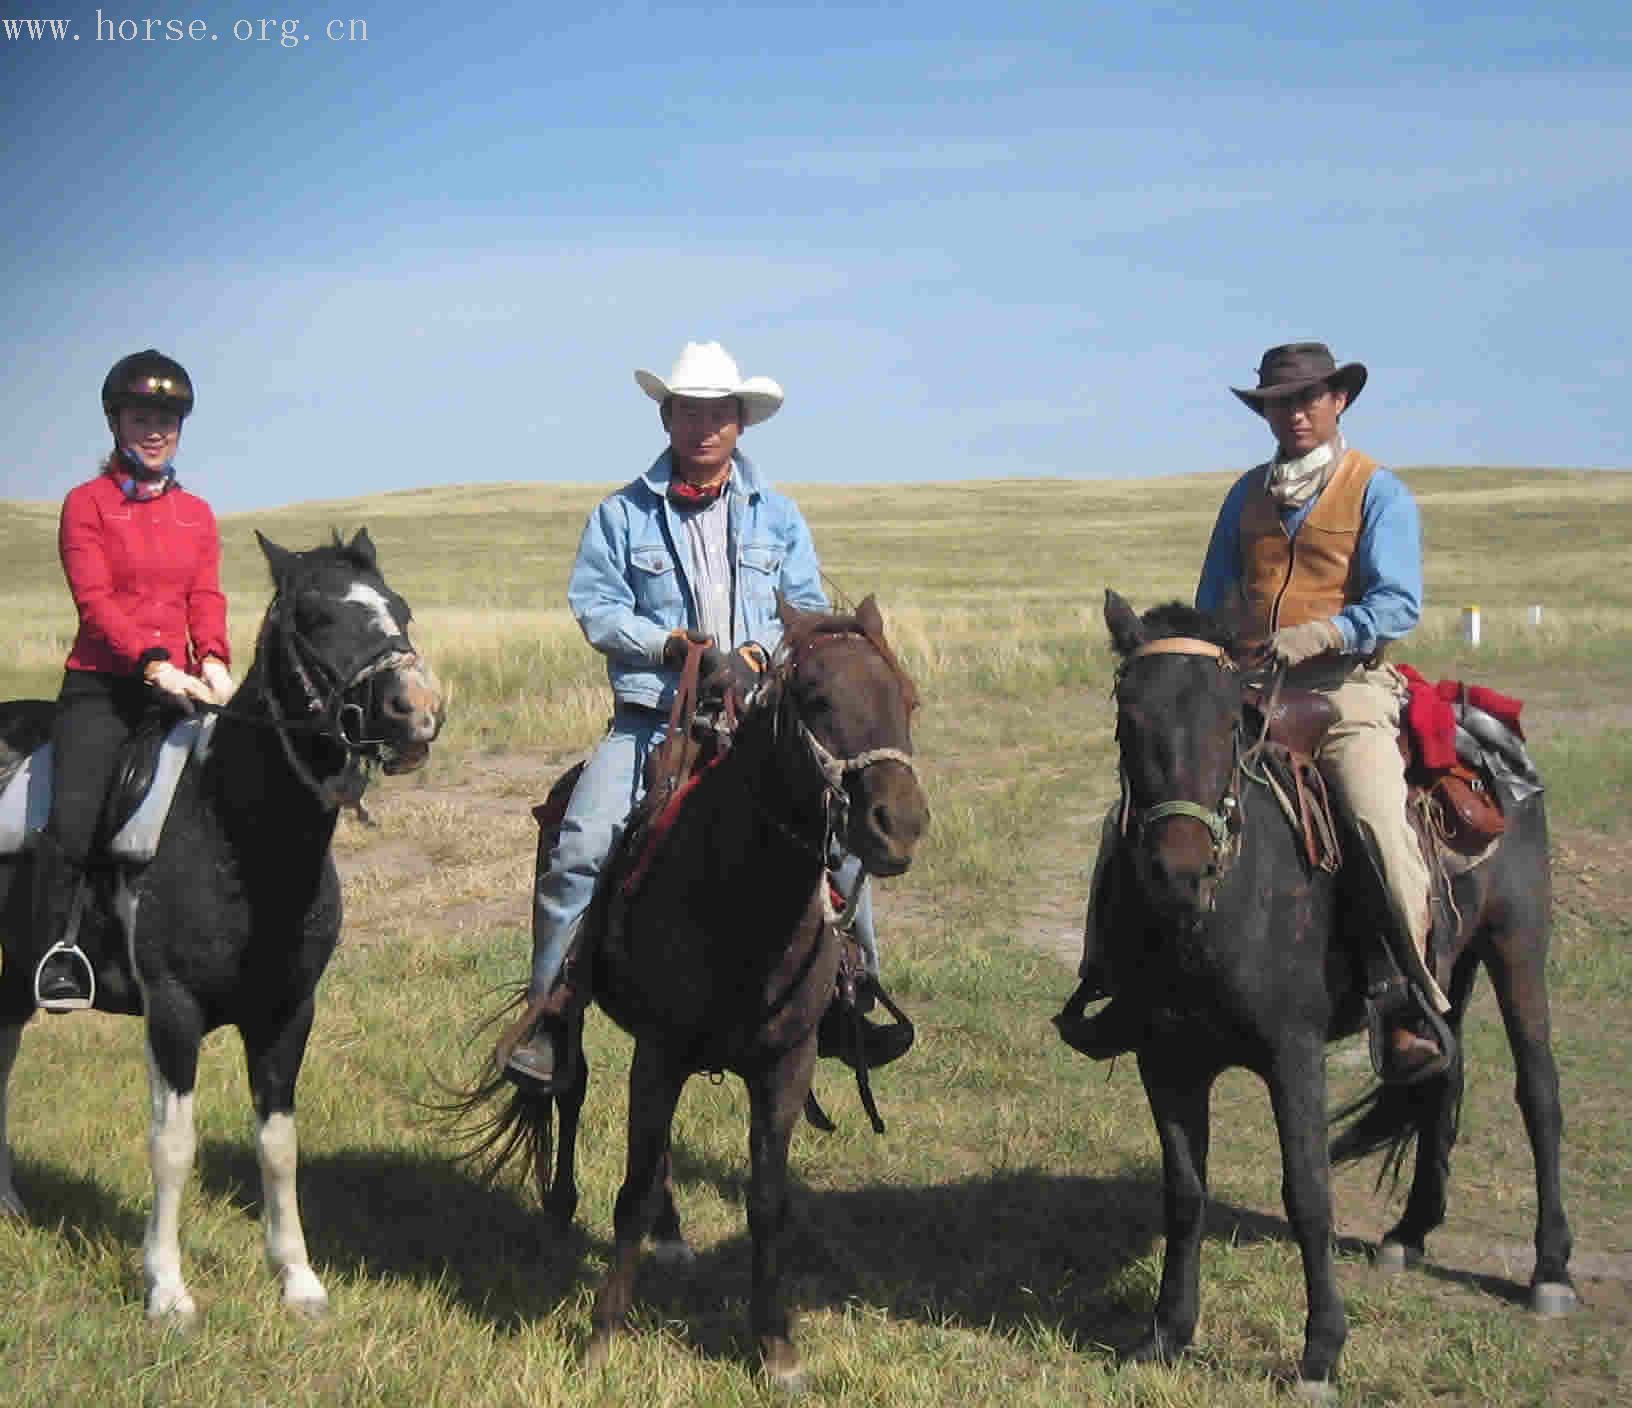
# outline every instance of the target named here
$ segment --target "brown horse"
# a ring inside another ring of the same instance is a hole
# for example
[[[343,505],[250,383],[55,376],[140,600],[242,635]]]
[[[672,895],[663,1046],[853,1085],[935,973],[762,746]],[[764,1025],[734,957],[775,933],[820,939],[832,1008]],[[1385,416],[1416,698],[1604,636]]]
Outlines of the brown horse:
[[[1140,615],[1109,591],[1104,616],[1118,655],[1117,722],[1128,837],[1109,864],[1111,960],[1118,990],[1151,1014],[1137,1060],[1163,1150],[1165,1258],[1154,1324],[1132,1359],[1173,1359],[1192,1341],[1199,1308],[1199,1253],[1206,1188],[1209,1093],[1222,1070],[1241,1065],[1258,1073],[1269,1087],[1279,1133],[1286,1213],[1303,1255],[1308,1305],[1300,1382],[1310,1396],[1327,1395],[1347,1328],[1332,1264],[1324,1045],[1359,1028],[1364,978],[1360,957],[1377,938],[1362,928],[1370,905],[1349,879],[1306,864],[1301,844],[1270,794],[1242,764],[1250,743],[1243,684],[1226,624],[1177,603]],[[1559,1147],[1562,1121],[1545,986],[1550,880],[1545,811],[1539,794],[1512,811],[1499,850],[1453,885],[1460,926],[1454,942],[1448,1027],[1457,1034],[1481,963],[1491,974],[1517,1067],[1517,1092],[1536,1166],[1538,1209],[1532,1303],[1542,1313],[1560,1313],[1575,1303],[1567,1268],[1571,1239],[1560,1196]],[[1339,1161],[1387,1147],[1397,1162],[1413,1137],[1420,1143],[1409,1203],[1379,1251],[1385,1267],[1420,1258],[1427,1234],[1443,1220],[1450,1152],[1455,1140],[1463,1077],[1459,1054],[1444,1073],[1410,1086],[1387,1086],[1352,1108],[1361,1114],[1329,1151]]]
[[[880,612],[870,596],[848,617],[780,609],[786,633],[768,683],[743,714],[728,752],[700,776],[659,848],[642,857],[639,825],[610,858],[586,921],[595,1001],[636,1040],[630,1075],[626,1177],[614,1205],[615,1249],[595,1306],[587,1364],[602,1364],[629,1308],[641,1242],[652,1230],[665,1257],[688,1257],[669,1181],[671,1124],[681,1090],[693,1073],[731,1071],[744,1081],[751,1101],[748,1221],[754,1244],[750,1322],[768,1378],[789,1389],[803,1381],[781,1285],[781,1249],[787,1213],[787,1160],[792,1130],[810,1092],[819,1022],[833,995],[840,954],[825,869],[834,840],[878,877],[904,873],[928,821],[928,806],[911,761],[910,719],[916,692],[885,640]],[[475,1153],[493,1171],[523,1149],[532,1153],[546,1207],[564,1225],[576,1209],[573,1152],[589,1072],[582,1062],[576,1087],[560,1095],[561,1129],[553,1181],[549,1176],[552,1098],[511,1091],[508,1107],[488,1120]],[[490,1079],[475,1100],[512,1090]],[[642,863],[638,886],[624,879]]]

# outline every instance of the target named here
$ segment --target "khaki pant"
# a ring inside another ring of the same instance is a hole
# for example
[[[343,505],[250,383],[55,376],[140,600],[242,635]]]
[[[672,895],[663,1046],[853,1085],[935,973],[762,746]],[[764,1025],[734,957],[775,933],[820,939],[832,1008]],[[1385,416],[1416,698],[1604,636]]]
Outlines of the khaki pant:
[[[1316,761],[1339,806],[1346,811],[1381,873],[1392,918],[1399,932],[1409,935],[1416,962],[1412,975],[1441,1013],[1451,1006],[1426,965],[1429,928],[1429,874],[1408,816],[1404,763],[1398,747],[1398,724],[1408,688],[1397,671],[1387,665],[1374,669],[1359,668],[1334,677],[1328,666],[1324,678],[1309,679],[1309,687],[1320,688],[1334,704],[1338,717],[1323,740]],[[1120,801],[1111,807],[1105,818],[1091,885],[1080,976],[1086,977],[1099,950],[1095,912],[1106,865],[1119,841]]]
[[[1413,975],[1441,1013],[1449,1010],[1449,1004],[1426,965],[1426,950],[1430,924],[1430,877],[1407,812],[1407,789],[1398,741],[1399,718],[1407,697],[1406,682],[1392,666],[1355,670],[1334,687],[1324,690],[1339,715],[1323,740],[1315,759],[1322,774],[1382,873],[1389,906],[1398,931],[1409,935],[1420,970]]]

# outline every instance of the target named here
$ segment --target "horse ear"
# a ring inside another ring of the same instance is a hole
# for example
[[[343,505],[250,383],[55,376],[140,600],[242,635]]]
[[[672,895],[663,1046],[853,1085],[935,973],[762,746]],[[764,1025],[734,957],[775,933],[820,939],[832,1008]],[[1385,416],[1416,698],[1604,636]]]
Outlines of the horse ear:
[[[360,527],[347,547],[348,552],[363,560],[370,570],[377,570],[377,556],[375,547],[365,527]]]
[[[855,615],[865,634],[871,637],[882,638],[884,631],[883,618],[873,595],[869,594],[857,607]]]
[[[1145,633],[1140,618],[1126,600],[1113,590],[1107,588],[1104,607],[1104,618],[1112,639],[1112,644],[1118,654],[1126,656],[1145,642]]]
[[[258,530],[255,530],[258,542],[270,568],[274,583],[280,583],[288,576],[295,566],[296,555],[274,543]]]

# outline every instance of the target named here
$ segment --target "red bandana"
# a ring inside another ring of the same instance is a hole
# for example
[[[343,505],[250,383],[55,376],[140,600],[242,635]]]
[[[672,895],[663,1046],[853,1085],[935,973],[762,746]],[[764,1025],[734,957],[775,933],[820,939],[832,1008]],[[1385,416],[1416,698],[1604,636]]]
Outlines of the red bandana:
[[[710,485],[694,485],[676,475],[671,478],[667,492],[668,499],[675,507],[685,510],[694,510],[708,507],[718,499],[729,481],[728,473]]]

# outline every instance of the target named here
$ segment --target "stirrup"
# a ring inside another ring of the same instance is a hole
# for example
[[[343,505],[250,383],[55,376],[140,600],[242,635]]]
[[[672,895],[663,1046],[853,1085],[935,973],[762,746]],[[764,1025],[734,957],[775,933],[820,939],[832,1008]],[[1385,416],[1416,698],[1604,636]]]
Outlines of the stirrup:
[[[96,990],[95,970],[88,957],[75,941],[59,940],[41,958],[34,969],[33,995],[37,1007],[49,1013],[63,1013],[89,1009],[94,1005]],[[48,961],[60,953],[78,961],[85,975],[87,996],[44,998],[40,986],[42,973]]]

